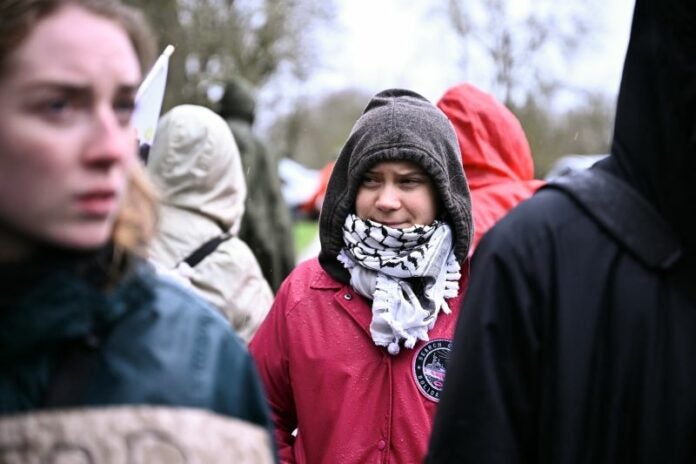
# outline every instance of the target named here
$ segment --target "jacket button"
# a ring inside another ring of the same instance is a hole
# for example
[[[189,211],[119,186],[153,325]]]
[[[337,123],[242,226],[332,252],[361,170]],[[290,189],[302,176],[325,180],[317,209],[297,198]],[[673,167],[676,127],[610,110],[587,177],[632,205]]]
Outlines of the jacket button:
[[[384,440],[380,440],[377,445],[377,446],[380,451],[383,451],[384,450],[386,446],[386,442]]]
[[[345,294],[344,295],[344,299],[349,301],[352,300],[352,294],[348,293],[347,293]]]

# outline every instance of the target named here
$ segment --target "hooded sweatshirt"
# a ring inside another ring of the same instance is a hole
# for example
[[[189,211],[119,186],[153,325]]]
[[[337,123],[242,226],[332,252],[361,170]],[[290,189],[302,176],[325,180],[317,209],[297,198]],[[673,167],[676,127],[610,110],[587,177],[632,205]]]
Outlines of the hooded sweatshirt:
[[[520,123],[513,113],[490,95],[467,83],[463,83],[449,88],[437,104],[453,124],[461,152],[465,174],[471,191],[474,228],[474,237],[470,254],[472,254],[481,237],[503,216],[520,202],[530,197],[544,182],[534,179],[534,169],[531,151],[525,134]]]
[[[320,220],[321,255],[299,265],[283,283],[269,314],[250,344],[250,351],[256,361],[271,404],[281,463],[419,463],[424,456],[449,351],[450,341],[468,274],[467,267],[463,266],[458,296],[447,301],[453,314],[440,313],[429,333],[430,341],[418,341],[412,349],[403,349],[396,355],[390,355],[385,347],[377,346],[372,339],[369,328],[372,316],[371,301],[357,293],[349,284],[350,275],[336,257],[344,246],[342,226],[347,215],[355,211],[355,197],[364,172],[381,161],[409,160],[423,168],[432,179],[441,205],[441,218],[452,227],[455,253],[460,263],[466,261],[472,230],[468,188],[463,173],[455,134],[447,118],[433,105],[415,92],[393,88],[375,95],[355,125],[339,156],[329,182]]]
[[[322,267],[335,279],[342,282],[349,282],[349,274],[335,258],[344,246],[342,228],[346,216],[355,210],[355,198],[365,172],[379,162],[394,160],[406,160],[420,165],[432,179],[442,206],[442,219],[453,228],[455,254],[461,263],[466,259],[473,234],[469,188],[463,171],[459,149],[452,125],[438,109],[423,97],[414,92],[400,89],[382,91],[373,97],[356,123],[334,166],[320,216],[320,238],[322,247],[319,258]]]
[[[207,108],[190,105],[180,105],[163,116],[158,126],[157,137],[153,145],[147,167],[161,194],[159,232],[150,247],[151,259],[165,268],[174,269],[202,244],[224,233],[231,235],[193,268],[186,268],[185,275],[195,289],[219,309],[245,341],[249,340],[270,308],[273,296],[249,247],[237,237],[244,211],[246,188],[239,152],[231,132],[224,120]]]
[[[457,328],[452,356],[429,451],[429,463],[470,463],[609,464],[688,463],[696,461],[696,336],[696,265],[693,252],[696,180],[694,145],[696,138],[696,41],[696,4],[691,0],[637,0],[621,86],[611,155],[590,169],[546,186],[502,219],[481,241],[473,262],[472,279]]]

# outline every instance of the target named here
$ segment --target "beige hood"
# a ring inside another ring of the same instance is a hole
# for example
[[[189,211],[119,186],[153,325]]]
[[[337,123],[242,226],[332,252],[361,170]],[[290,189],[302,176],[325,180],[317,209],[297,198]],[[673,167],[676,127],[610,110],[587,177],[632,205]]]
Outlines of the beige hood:
[[[239,152],[233,136],[224,120],[212,111],[204,107],[191,105],[182,105],[176,107],[163,116],[159,122],[156,140],[152,147],[147,168],[160,192],[162,205],[193,211],[206,216],[215,222],[224,230],[229,230],[234,236],[238,232],[243,214],[246,189]]]
[[[273,295],[252,252],[244,242],[237,237],[244,211],[246,188],[239,152],[232,133],[224,120],[207,108],[190,105],[174,107],[159,122],[157,137],[152,148],[147,168],[161,194],[161,202],[158,234],[150,244],[150,259],[160,268],[173,270],[198,247],[227,231],[232,235],[194,267],[189,269],[185,276],[195,290],[221,311],[244,340],[249,340],[271,306]]]

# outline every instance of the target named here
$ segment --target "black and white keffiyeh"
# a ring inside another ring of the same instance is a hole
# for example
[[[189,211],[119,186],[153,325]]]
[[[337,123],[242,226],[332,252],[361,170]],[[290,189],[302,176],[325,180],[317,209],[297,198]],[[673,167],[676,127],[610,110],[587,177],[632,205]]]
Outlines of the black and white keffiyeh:
[[[351,213],[344,222],[343,237],[346,247],[339,252],[338,259],[351,274],[350,284],[357,292],[373,300],[372,307],[371,335],[376,345],[387,347],[390,354],[395,355],[399,353],[401,340],[406,348],[413,348],[417,340],[429,341],[428,332],[433,327],[440,310],[449,315],[450,309],[445,299],[456,297],[459,289],[460,267],[453,252],[452,233],[449,225],[438,220],[427,226],[416,225],[410,228],[400,229],[391,228],[370,220],[363,220]]]

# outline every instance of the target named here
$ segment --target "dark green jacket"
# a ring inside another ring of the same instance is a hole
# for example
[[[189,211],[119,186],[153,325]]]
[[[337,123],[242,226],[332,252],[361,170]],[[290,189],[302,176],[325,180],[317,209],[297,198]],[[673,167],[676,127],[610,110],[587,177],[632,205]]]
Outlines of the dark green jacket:
[[[73,260],[60,260],[26,272],[11,273],[9,269],[1,270],[0,329],[0,415],[32,411],[52,407],[116,405],[167,405],[199,408],[264,426],[269,424],[267,406],[253,365],[248,353],[225,320],[201,300],[175,284],[156,276],[148,264],[137,262],[111,291],[103,291],[85,280],[94,277],[90,271],[79,274]],[[64,365],[66,353],[77,346],[93,360],[82,380],[76,375],[75,393],[53,404],[47,401]]]
[[[295,264],[291,220],[288,208],[284,201],[281,191],[281,183],[278,173],[278,163],[273,155],[253,133],[250,124],[240,119],[227,121],[233,133],[241,155],[247,186],[247,196],[239,236],[251,249],[255,256],[267,281],[275,293],[285,278],[292,270]]]
[[[226,84],[224,92],[218,106],[218,112],[229,124],[240,152],[247,188],[245,211],[238,237],[249,246],[258,261],[265,278],[275,293],[279,288],[281,283],[294,267],[295,261],[290,212],[282,196],[280,178],[278,172],[278,161],[273,153],[269,151],[252,129],[256,111],[256,103],[251,84],[240,76],[231,76]]]

